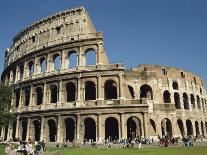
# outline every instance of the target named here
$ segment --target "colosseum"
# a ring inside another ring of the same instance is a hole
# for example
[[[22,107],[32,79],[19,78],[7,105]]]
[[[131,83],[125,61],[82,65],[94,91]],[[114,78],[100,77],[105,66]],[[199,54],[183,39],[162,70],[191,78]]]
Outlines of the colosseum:
[[[16,119],[10,122],[8,126],[1,129],[1,137],[6,141],[18,138],[24,141],[30,138],[37,140],[35,141],[43,140],[47,142],[60,142],[77,140],[82,141],[85,139],[100,142],[104,139],[109,138],[113,140],[120,138],[151,137],[156,139],[158,135],[177,136],[191,135],[196,136],[207,136],[207,98],[204,81],[196,75],[178,68],[144,64],[135,68],[125,69],[123,64],[110,64],[106,53],[104,49],[103,36],[102,32],[97,32],[87,12],[83,7],[79,7],[61,12],[40,20],[25,28],[14,37],[12,46],[5,53],[5,64],[1,79],[3,83],[11,86],[13,91],[11,112],[16,114]],[[92,61],[88,58],[94,58]]]

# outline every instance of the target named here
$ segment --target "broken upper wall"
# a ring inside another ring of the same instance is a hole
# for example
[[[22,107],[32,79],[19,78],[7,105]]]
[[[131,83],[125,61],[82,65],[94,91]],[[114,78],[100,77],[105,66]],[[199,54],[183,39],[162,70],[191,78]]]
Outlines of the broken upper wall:
[[[24,29],[15,36],[13,40],[13,44],[10,49],[5,52],[5,68],[10,64],[19,58],[25,55],[34,51],[40,50],[47,47],[59,44],[76,41],[77,40],[81,40],[94,38],[98,38],[103,39],[102,33],[97,32],[88,14],[83,7],[73,9],[64,11],[40,20],[40,21],[36,22]]]

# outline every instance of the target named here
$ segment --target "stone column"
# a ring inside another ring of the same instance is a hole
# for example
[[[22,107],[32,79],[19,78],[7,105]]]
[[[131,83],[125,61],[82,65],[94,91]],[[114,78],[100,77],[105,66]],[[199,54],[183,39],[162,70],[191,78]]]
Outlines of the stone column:
[[[7,141],[9,141],[12,137],[12,121],[9,121],[8,132],[7,137]]]
[[[101,86],[102,86],[102,84],[101,75],[98,75],[97,78],[97,100],[103,100],[103,90]]]
[[[19,103],[19,110],[21,110],[23,106],[23,92],[22,88],[20,88],[20,92]]]
[[[144,136],[147,137],[148,137],[148,125],[147,116],[146,115],[148,114],[144,113],[143,114],[143,122]]]
[[[41,142],[42,140],[46,141],[45,134],[46,136],[45,131],[46,133],[45,129],[45,126],[46,122],[45,124],[45,119],[43,115],[41,118],[41,132],[40,130],[41,133],[40,138]]]
[[[62,116],[58,116],[58,120],[57,131],[57,141],[58,143],[62,143],[63,142],[63,138],[62,131],[63,126],[62,122],[63,124],[62,120]]]
[[[79,52],[77,56],[77,60],[78,64],[77,65],[78,67],[83,66],[87,65],[86,64],[85,55],[84,50],[83,52],[81,47],[79,47]]]
[[[30,107],[31,107],[35,106],[34,102],[32,101],[34,101],[33,97],[34,99],[33,88],[34,90],[33,85],[31,85],[30,92],[30,99],[29,103]]]
[[[48,88],[46,82],[44,83],[43,92],[43,103],[45,109],[47,103],[49,103],[48,100]]]
[[[104,136],[102,130],[103,126],[102,125],[102,121],[101,114],[99,114],[98,117],[98,134],[97,134],[98,136],[97,140],[100,144],[104,138]]]
[[[123,74],[119,74],[119,97],[120,99],[124,99],[123,92]]]
[[[67,69],[66,67],[66,63],[67,61],[66,60],[67,56],[66,58],[67,51],[66,50],[62,50],[61,53],[61,70],[63,70]]]
[[[27,120],[27,131],[26,136],[26,140],[27,142],[30,137],[30,130],[31,126],[30,128],[31,124],[31,121],[29,117]]]
[[[81,135],[80,134],[80,114],[77,114],[77,118],[76,122],[77,122],[76,135],[77,140],[80,140]]]
[[[20,133],[19,132],[20,123],[19,125],[20,122],[19,121],[19,116],[17,116],[16,125],[16,132],[14,133],[16,133],[15,137],[17,138],[21,138],[19,136]]]
[[[5,128],[3,126],[1,133],[2,140],[4,141],[5,132]]]
[[[81,86],[81,82],[80,75],[78,75],[77,82],[77,94],[76,92],[77,96],[77,102],[76,106],[80,106],[81,96],[81,90],[82,92]]]
[[[123,139],[127,138],[127,128],[126,125],[127,127],[126,122],[124,115],[125,114],[121,114],[121,134],[120,138],[124,138]]]
[[[39,59],[35,57],[34,62],[34,71],[33,75],[36,75],[40,73],[39,67],[40,63],[39,65]]]
[[[19,70],[19,66],[17,66],[16,70],[15,83],[18,81],[19,81],[19,75],[20,71]]]
[[[58,102],[62,103],[62,97],[63,93],[62,86],[62,80],[60,80],[59,83],[59,91],[58,98]]]

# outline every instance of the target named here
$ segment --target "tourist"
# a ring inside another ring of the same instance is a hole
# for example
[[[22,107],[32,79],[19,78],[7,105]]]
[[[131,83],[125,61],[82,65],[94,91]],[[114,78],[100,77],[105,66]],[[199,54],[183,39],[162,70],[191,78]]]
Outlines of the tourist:
[[[5,149],[5,155],[9,155],[9,153],[12,149],[12,144],[8,144],[8,145]]]
[[[36,146],[36,155],[40,155],[41,151],[41,143],[39,141]]]
[[[44,140],[42,140],[41,144],[43,151],[46,151],[46,142],[45,144]]]

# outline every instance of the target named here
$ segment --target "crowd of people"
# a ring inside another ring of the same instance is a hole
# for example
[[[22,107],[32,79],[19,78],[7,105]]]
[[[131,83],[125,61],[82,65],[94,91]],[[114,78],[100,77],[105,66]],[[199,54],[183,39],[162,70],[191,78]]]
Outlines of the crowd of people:
[[[43,141],[39,142],[35,141],[33,141],[30,139],[29,138],[27,142],[20,141],[19,144],[19,145],[16,150],[14,147],[15,146],[10,143],[8,145],[5,149],[5,155],[14,155],[18,154],[23,155],[40,155],[41,151],[42,149],[42,151],[46,151],[46,143]]]

